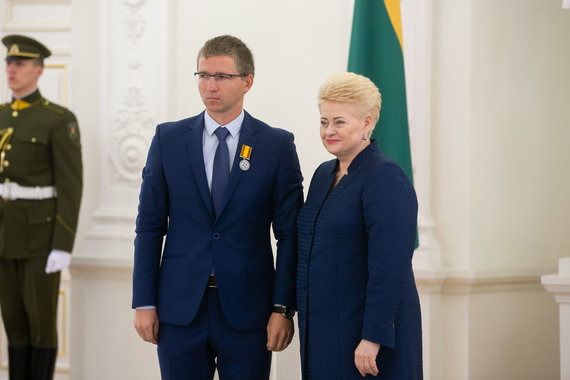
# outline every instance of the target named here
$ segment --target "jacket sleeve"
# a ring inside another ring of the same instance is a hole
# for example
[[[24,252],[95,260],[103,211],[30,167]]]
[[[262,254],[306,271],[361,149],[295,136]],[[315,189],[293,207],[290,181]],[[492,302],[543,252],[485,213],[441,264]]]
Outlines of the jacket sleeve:
[[[287,134],[287,140],[281,153],[274,192],[273,207],[273,227],[274,235],[277,241],[276,272],[272,303],[296,308],[296,290],[297,254],[297,233],[296,222],[297,214],[303,202],[302,176],[292,133]]]
[[[157,286],[163,239],[167,232],[169,203],[166,180],[164,175],[161,149],[160,130],[159,126],[151,143],[146,164],[142,173],[142,181],[139,199],[138,214],[136,222],[136,234],[134,246],[133,294],[132,307],[157,305]]]
[[[73,113],[66,111],[62,116],[61,121],[54,130],[51,141],[54,176],[54,183],[57,193],[55,222],[51,245],[51,249],[59,249],[70,253],[72,252],[78,220],[79,210],[82,193],[82,161],[80,137],[77,121]]]
[[[417,202],[414,189],[402,170],[394,163],[385,163],[369,178],[363,190],[362,199],[363,214],[368,238],[368,280],[366,294],[364,322],[362,338],[383,345],[394,348],[395,344],[395,321],[404,291],[410,280],[412,260],[415,242],[417,219]]]

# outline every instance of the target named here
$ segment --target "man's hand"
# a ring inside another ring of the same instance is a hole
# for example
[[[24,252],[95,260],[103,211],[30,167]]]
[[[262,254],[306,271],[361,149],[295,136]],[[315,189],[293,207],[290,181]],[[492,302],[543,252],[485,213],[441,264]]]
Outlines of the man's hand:
[[[270,351],[283,351],[291,342],[294,335],[294,325],[292,320],[285,317],[278,313],[272,313],[267,326],[267,349]]]
[[[135,312],[134,322],[134,326],[137,331],[139,335],[143,340],[154,344],[158,344],[158,338],[159,322],[158,315],[156,309],[136,309]]]
[[[379,344],[362,339],[355,351],[355,356],[354,358],[356,367],[362,376],[365,377],[367,373],[374,376],[378,376],[378,369],[376,363],[376,358],[378,354],[380,348],[380,344]]]

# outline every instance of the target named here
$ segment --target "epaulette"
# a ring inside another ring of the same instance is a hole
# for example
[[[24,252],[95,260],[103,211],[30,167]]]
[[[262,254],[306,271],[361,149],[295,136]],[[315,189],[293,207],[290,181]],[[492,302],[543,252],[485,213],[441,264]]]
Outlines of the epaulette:
[[[56,104],[53,104],[49,102],[50,101],[44,99],[43,101],[42,99],[41,105],[45,108],[60,115],[61,115],[65,114],[67,110],[63,107]]]
[[[0,110],[1,110],[9,106],[11,104],[9,103],[3,103],[5,104],[0,104]]]

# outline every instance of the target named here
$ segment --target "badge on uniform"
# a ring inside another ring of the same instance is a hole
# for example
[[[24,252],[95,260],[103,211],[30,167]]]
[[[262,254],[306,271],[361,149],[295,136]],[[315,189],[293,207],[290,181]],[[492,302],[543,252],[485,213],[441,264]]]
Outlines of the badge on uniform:
[[[77,125],[75,122],[69,122],[67,125],[67,129],[69,137],[72,139],[76,139],[77,137],[78,130]]]
[[[241,148],[240,156],[242,159],[239,164],[239,166],[242,171],[246,171],[250,169],[250,164],[249,160],[251,155],[252,149],[250,146],[243,144]]]

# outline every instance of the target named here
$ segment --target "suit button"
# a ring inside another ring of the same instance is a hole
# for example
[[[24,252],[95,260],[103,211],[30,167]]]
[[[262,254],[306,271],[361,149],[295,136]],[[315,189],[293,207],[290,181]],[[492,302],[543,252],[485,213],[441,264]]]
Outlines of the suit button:
[[[218,233],[214,233],[213,235],[213,239],[216,240],[220,239],[221,235]]]

